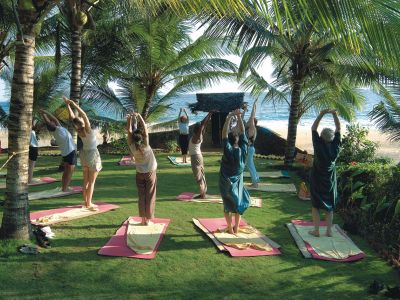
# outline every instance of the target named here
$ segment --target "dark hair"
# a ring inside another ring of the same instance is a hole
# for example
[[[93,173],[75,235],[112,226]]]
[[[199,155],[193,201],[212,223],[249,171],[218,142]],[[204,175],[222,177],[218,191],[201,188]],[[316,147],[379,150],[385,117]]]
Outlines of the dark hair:
[[[136,148],[140,148],[140,146],[141,146],[143,142],[143,138],[141,130],[138,129],[134,131],[132,138]]]
[[[231,132],[228,135],[228,139],[229,143],[233,146],[238,138],[238,137],[237,133]]]
[[[72,119],[72,121],[75,126],[79,126],[83,127],[84,126],[84,122],[82,122],[82,120],[76,117]]]
[[[194,125],[193,130],[193,131],[195,134],[199,133],[199,132],[201,128],[201,123],[198,122]]]
[[[256,127],[258,122],[257,118],[254,118],[254,123]]]
[[[48,131],[54,132],[56,130],[56,126],[54,124],[50,123],[46,123],[46,127]]]
[[[182,123],[186,123],[188,120],[189,119],[185,116],[181,116],[180,118],[180,122]]]

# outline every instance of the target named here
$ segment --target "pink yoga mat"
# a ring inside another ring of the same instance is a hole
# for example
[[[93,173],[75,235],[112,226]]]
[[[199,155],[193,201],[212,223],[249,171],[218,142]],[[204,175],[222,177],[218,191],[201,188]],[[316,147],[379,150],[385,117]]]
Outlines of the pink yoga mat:
[[[28,184],[30,186],[35,186],[40,185],[54,183],[54,182],[58,182],[61,180],[50,177],[43,177],[38,179],[40,179],[40,182],[36,182]]]
[[[280,250],[274,247],[272,251],[258,250],[250,248],[249,249],[241,250],[221,244],[228,253],[233,257],[241,257],[264,256],[268,256],[277,255],[281,254]],[[211,234],[219,229],[224,229],[227,227],[226,222],[224,218],[213,218],[209,219],[197,219]],[[239,226],[245,226],[247,225],[246,221],[242,219]]]
[[[183,201],[187,201],[189,202],[194,199],[195,193],[188,192],[184,192],[182,193],[175,198],[178,200]],[[262,202],[260,197],[259,201],[257,201],[250,207],[254,207],[261,208],[262,206]],[[212,203],[219,203],[217,202],[209,202]],[[222,201],[222,196],[221,199]],[[202,199],[197,199],[200,200]]]
[[[307,250],[312,256],[314,259],[321,260],[337,262],[351,262],[359,260],[364,258],[366,254],[362,253],[353,256],[351,256],[345,259],[340,259],[321,257],[323,256],[318,255],[310,244],[304,241],[305,247],[306,245]],[[314,227],[313,222],[309,221],[297,220],[292,220],[291,223],[295,225],[310,226],[311,231]],[[340,229],[339,232],[345,237],[351,241],[351,240],[346,234],[343,230]],[[321,220],[320,225],[321,227],[326,226],[326,222]]]
[[[50,216],[57,213],[61,213],[75,208],[80,208],[83,206],[81,205],[75,205],[71,206],[66,207],[47,210],[40,211],[36,212],[31,212],[30,215],[30,219],[32,224],[36,224],[33,222],[32,221],[43,217]],[[110,204],[101,202],[97,202],[96,205],[98,205],[98,211],[94,211],[92,215],[93,215],[106,212],[120,207],[117,205]],[[60,222],[64,222],[64,220],[60,220]],[[51,223],[53,224],[57,223],[56,221],[55,223]]]
[[[135,163],[133,162],[131,157],[129,156],[123,156],[121,160],[120,161],[119,163],[118,161],[118,165],[123,166],[135,166]]]
[[[157,243],[153,252],[149,254],[139,254],[130,249],[127,245],[126,240],[126,235],[128,224],[128,219],[133,219],[136,221],[141,221],[141,217],[129,217],[111,238],[106,245],[101,248],[98,252],[99,255],[110,256],[126,257],[130,258],[147,259],[154,259],[156,255],[159,246],[171,219],[164,219],[156,218],[151,220],[152,222],[157,223],[161,223],[165,225],[162,233]]]

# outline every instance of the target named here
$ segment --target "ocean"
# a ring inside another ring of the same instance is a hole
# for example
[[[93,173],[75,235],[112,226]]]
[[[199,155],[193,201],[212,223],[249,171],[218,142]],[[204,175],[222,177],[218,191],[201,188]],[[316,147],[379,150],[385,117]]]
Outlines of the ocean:
[[[275,106],[271,103],[264,103],[260,101],[259,102],[256,116],[260,125],[268,127],[287,125],[289,114],[288,105],[282,104]],[[373,107],[381,101],[381,97],[372,91],[367,89],[364,89],[360,92],[365,95],[366,100],[363,110],[357,112],[355,121],[368,128],[374,126],[367,114],[373,109]],[[159,118],[155,123],[170,121],[176,119],[181,107],[188,107],[188,103],[196,103],[196,94],[184,94],[171,101],[171,107],[168,112]],[[312,111],[303,116],[299,124],[301,126],[311,126],[314,121],[316,116],[316,112]],[[192,123],[200,121],[205,117],[206,113],[199,112],[197,115],[194,115],[188,110],[190,121]],[[249,94],[245,93],[244,101],[248,103],[250,109],[255,99]],[[1,101],[0,104],[3,109],[7,112],[9,111],[9,101]],[[326,118],[321,121],[321,125],[333,123],[331,119]],[[247,119],[250,113],[249,111],[244,118]]]
[[[287,127],[289,115],[289,108],[287,104],[282,104],[274,106],[271,102],[263,102],[259,101],[258,104],[256,116],[259,125],[267,127],[272,127],[285,125]],[[365,127],[371,128],[370,127],[374,126],[368,115],[375,105],[383,99],[372,91],[364,88],[361,92],[365,97],[365,103],[363,109],[356,113],[356,120],[353,121]],[[177,118],[180,107],[186,107],[187,109],[189,103],[196,103],[196,94],[185,94],[171,101],[171,108],[168,113],[158,119],[157,122],[163,122],[172,120]],[[311,126],[315,119],[317,114],[315,111],[310,111],[301,118],[299,125],[302,126]],[[201,121],[205,117],[206,113],[199,112],[196,116],[192,114],[188,110],[190,121],[190,123]],[[250,110],[255,99],[248,93],[245,93],[244,101],[247,102]],[[323,118],[320,125],[332,124],[332,120],[329,118]],[[250,111],[246,113],[245,120],[250,116]],[[348,124],[345,121],[344,124]]]

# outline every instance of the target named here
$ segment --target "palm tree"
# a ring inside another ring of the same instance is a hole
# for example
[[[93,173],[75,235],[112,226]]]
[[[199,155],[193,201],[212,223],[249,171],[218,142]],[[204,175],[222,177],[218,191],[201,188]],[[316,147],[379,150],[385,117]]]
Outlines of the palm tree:
[[[324,31],[317,20],[311,20],[293,25],[291,29],[283,32],[273,24],[271,27],[269,20],[255,11],[253,17],[247,17],[243,19],[231,18],[212,20],[208,35],[220,36],[226,33],[225,39],[231,45],[235,45],[243,55],[239,70],[239,75],[244,78],[250,71],[250,75],[243,83],[243,87],[251,89],[254,95],[259,96],[261,92],[268,91],[267,99],[277,98],[276,102],[285,101],[289,104],[289,113],[287,144],[285,152],[285,164],[290,167],[294,161],[297,125],[302,115],[311,108],[334,107],[340,111],[342,116],[349,120],[354,114],[354,108],[360,108],[363,98],[354,90],[358,86],[368,86],[375,85],[380,91],[385,89],[379,82],[389,73],[390,65],[386,67],[372,52],[366,45],[361,54],[348,47],[342,39],[338,39],[329,31]],[[260,66],[267,57],[271,57],[274,65],[274,72],[275,80],[271,85],[258,75],[255,69]],[[282,15],[278,16],[283,19]],[[289,99],[285,98],[290,95]]]
[[[0,72],[7,64],[6,60],[9,56],[11,51],[13,50],[15,41],[11,38],[15,35],[15,22],[13,19],[13,11],[12,7],[9,2],[2,2],[0,5]]]
[[[393,92],[394,98],[386,98],[385,101],[386,102],[382,101],[377,105],[373,109],[369,114],[371,118],[382,132],[387,133],[392,141],[400,141],[400,90],[399,85],[395,86],[391,85],[389,89]]]
[[[100,107],[108,110],[112,109],[120,116],[133,109],[140,112],[144,119],[155,116],[168,108],[167,101],[181,93],[190,91],[208,86],[222,78],[235,78],[237,68],[233,63],[217,57],[225,53],[216,39],[202,37],[194,42],[190,41],[189,35],[191,27],[187,20],[183,20],[166,10],[153,17],[131,13],[125,30],[117,30],[120,26],[120,21],[126,23],[126,19],[117,21],[111,29],[116,34],[107,41],[103,40],[101,47],[109,50],[101,55],[106,55],[109,75],[108,79],[118,83],[118,88],[116,93],[103,82],[86,87],[83,96]],[[97,28],[96,35],[105,36],[101,29]],[[159,92],[163,89],[170,89],[163,95]],[[99,54],[96,59],[101,59]],[[110,30],[109,26],[106,30]]]
[[[13,79],[11,94],[10,108],[8,128],[9,162],[7,166],[7,174],[4,210],[0,232],[1,238],[27,239],[30,235],[30,229],[28,195],[28,187],[27,183],[28,175],[28,157],[26,154],[28,150],[31,125],[32,121],[33,89],[34,58],[35,40],[38,30],[43,19],[54,6],[57,1],[50,0],[44,1],[23,1],[21,0],[17,2],[17,12],[19,25],[17,39],[15,46],[15,59]]]

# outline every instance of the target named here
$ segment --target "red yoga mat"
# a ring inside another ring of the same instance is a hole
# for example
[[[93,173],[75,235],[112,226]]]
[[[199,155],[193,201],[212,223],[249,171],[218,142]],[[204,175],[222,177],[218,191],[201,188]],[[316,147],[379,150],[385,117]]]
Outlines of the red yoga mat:
[[[308,243],[304,241],[304,245],[306,246],[307,250],[312,256],[312,258],[319,260],[331,261],[336,262],[351,262],[363,259],[365,256],[364,252],[356,255],[350,256],[348,258],[342,259],[329,258],[318,255],[311,245]],[[310,230],[313,230],[314,228],[313,222],[309,221],[297,220],[292,220],[291,223],[296,225],[309,226],[310,226]],[[338,230],[343,236],[351,241],[351,239],[347,236],[345,232],[339,228],[338,229]],[[321,220],[320,225],[321,227],[326,226],[326,222]]]
[[[135,164],[132,160],[131,156],[123,156],[119,162],[118,161],[118,165],[123,166],[135,166]]]
[[[223,244],[222,245],[227,252],[233,257],[241,257],[264,256],[270,256],[277,255],[281,254],[280,250],[272,245],[270,246],[274,249],[272,251],[258,250],[250,248],[242,250],[227,246]],[[226,222],[224,218],[212,218],[208,219],[197,219],[206,229],[205,233],[211,233],[211,234],[219,229],[224,229],[227,227]],[[241,219],[240,226],[244,226],[248,225],[245,220]],[[268,241],[265,236],[264,240]],[[204,231],[203,229],[199,227],[201,229]]]
[[[154,259],[156,255],[159,246],[169,224],[170,219],[166,219],[156,218],[150,220],[155,223],[161,223],[165,225],[153,252],[149,254],[139,254],[135,252],[127,246],[127,239],[126,235],[128,226],[128,220],[133,219],[136,221],[141,221],[141,217],[129,217],[111,238],[106,245],[101,248],[98,252],[99,255],[110,256],[124,257],[142,259]]]
[[[32,224],[36,224],[33,220],[44,217],[54,215],[52,214],[61,213],[76,208],[80,208],[83,206],[81,205],[73,205],[75,206],[70,206],[59,208],[34,212],[30,213],[30,219]],[[101,202],[96,202],[98,203],[94,203],[98,206],[98,211],[93,211],[93,213],[89,216],[93,215],[106,212],[120,207],[117,205],[110,204]],[[54,224],[62,222],[65,222],[65,220],[58,220],[58,222],[55,222],[47,224],[48,225]],[[72,220],[71,218],[67,221]]]

